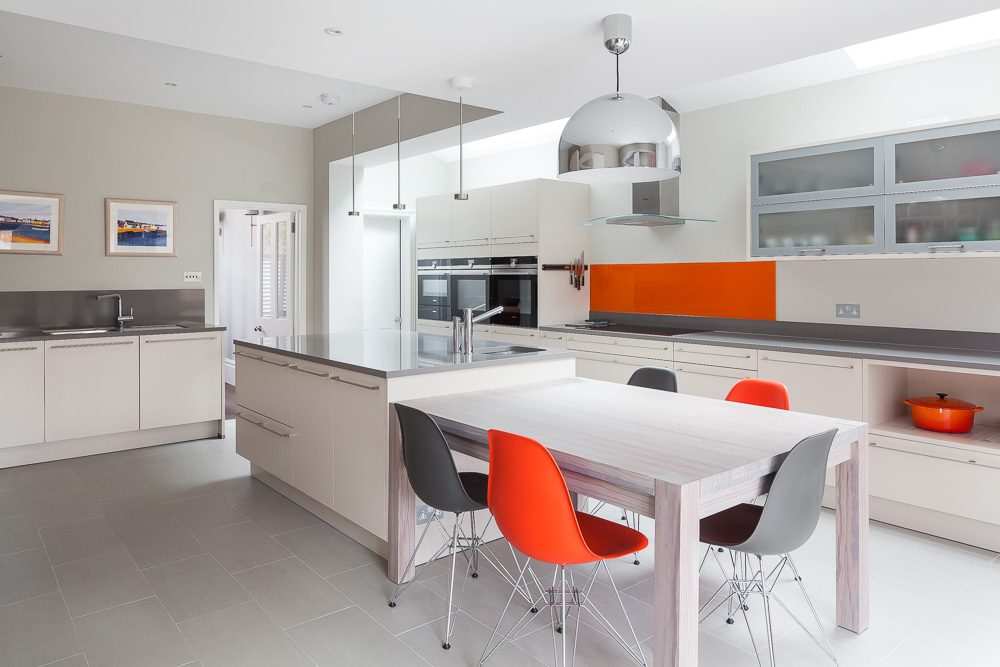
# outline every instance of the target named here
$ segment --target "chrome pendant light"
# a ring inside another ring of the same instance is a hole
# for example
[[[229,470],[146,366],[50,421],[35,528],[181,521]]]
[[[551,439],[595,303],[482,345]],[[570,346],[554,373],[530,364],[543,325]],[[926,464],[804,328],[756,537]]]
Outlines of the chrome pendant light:
[[[452,88],[459,90],[460,110],[460,121],[459,125],[460,135],[460,140],[459,144],[460,154],[459,177],[460,183],[459,193],[454,195],[454,199],[463,201],[468,199],[468,195],[464,193],[464,151],[463,138],[464,116],[464,104],[463,95],[464,91],[471,88],[471,79],[468,77],[455,77],[450,80]]]
[[[352,123],[352,134],[351,138],[352,150],[351,174],[352,186],[352,204],[351,209],[348,213],[348,216],[360,216],[360,212],[356,210],[355,177],[355,161],[356,157],[355,142],[355,117],[356,107],[355,86],[352,82],[352,113],[351,117]]]
[[[397,96],[397,203],[393,204],[393,209],[398,210],[405,210],[406,206],[402,203],[401,196],[401,135],[400,130],[401,108],[401,96]]]
[[[628,14],[613,14],[604,19],[604,46],[616,59],[616,91],[614,95],[603,95],[582,106],[567,122],[559,143],[559,179],[591,183],[633,183],[666,180],[680,175],[680,149],[678,133],[672,121],[660,107],[644,97],[620,92],[618,77],[618,57],[627,51],[631,42],[632,20]]]

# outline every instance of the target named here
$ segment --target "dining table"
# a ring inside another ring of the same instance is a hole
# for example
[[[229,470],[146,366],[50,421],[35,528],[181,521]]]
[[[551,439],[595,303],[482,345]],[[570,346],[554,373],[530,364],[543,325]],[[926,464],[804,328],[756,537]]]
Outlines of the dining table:
[[[699,572],[699,519],[764,495],[785,456],[802,438],[837,428],[827,465],[835,468],[836,623],[858,634],[869,625],[868,518],[868,440],[866,423],[581,378],[566,378],[399,402],[428,413],[440,427],[453,451],[488,461],[488,432],[493,428],[534,439],[547,447],[560,467],[571,492],[653,518],[654,629],[652,666],[691,667],[698,664]],[[401,437],[394,410],[390,408],[389,533],[388,577],[397,583],[413,576],[407,564],[414,547],[416,501],[404,468]]]

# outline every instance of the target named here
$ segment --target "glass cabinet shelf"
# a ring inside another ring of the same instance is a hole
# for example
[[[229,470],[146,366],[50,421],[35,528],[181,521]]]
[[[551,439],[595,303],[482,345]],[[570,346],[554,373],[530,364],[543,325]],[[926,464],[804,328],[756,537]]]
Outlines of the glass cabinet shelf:
[[[886,197],[887,234],[886,245],[888,252],[927,252],[938,253],[1000,250],[1000,186],[980,188],[892,195]]]
[[[751,204],[758,205],[881,194],[883,190],[883,141],[879,138],[874,138],[751,156]]]
[[[884,209],[882,195],[855,198],[754,207],[752,211],[752,223],[751,256],[822,256],[827,255],[881,253],[883,249]]]

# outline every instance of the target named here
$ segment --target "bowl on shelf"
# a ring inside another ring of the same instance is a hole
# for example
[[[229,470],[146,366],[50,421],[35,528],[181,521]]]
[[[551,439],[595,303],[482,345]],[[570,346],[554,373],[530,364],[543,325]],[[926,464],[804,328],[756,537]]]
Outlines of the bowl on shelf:
[[[985,409],[963,400],[948,397],[947,393],[939,393],[933,396],[905,399],[904,403],[911,407],[911,415],[914,425],[919,428],[932,431],[947,433],[966,433],[972,430],[974,423],[974,414]]]

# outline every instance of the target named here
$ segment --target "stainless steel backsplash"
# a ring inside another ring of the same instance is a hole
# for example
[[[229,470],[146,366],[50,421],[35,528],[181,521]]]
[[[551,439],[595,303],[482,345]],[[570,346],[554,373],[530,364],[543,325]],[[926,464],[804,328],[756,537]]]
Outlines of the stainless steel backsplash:
[[[135,319],[129,325],[170,324],[176,323],[205,324],[205,289],[109,290],[0,292],[0,331],[79,327],[117,326],[117,299],[98,301],[96,295],[115,292],[122,294],[124,312],[133,309]]]

